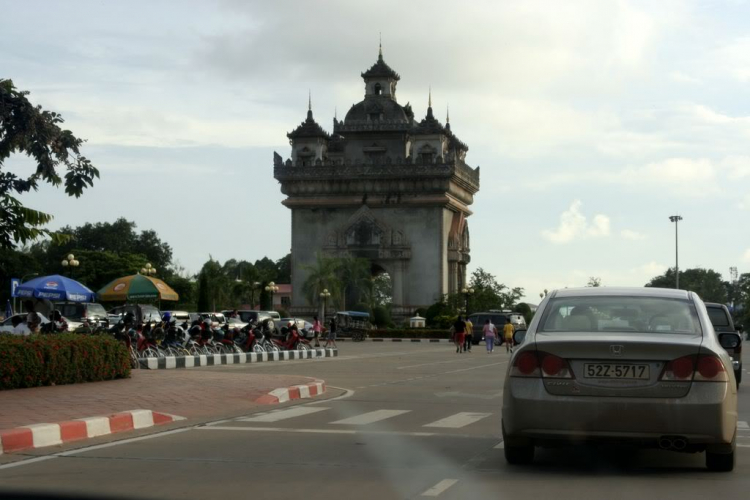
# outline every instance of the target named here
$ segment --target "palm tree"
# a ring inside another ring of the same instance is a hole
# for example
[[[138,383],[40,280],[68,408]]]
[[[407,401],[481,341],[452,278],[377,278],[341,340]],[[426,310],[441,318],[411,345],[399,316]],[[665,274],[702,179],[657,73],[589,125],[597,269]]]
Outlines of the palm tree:
[[[325,288],[331,293],[332,301],[335,303],[339,296],[341,288],[341,283],[337,276],[337,271],[339,264],[337,259],[323,255],[319,252],[316,252],[316,260],[314,264],[310,265],[304,265],[303,268],[309,272],[308,276],[303,285],[303,292],[309,304],[313,305],[318,303],[320,294]]]
[[[344,303],[346,307],[351,307],[360,300],[363,291],[367,291],[371,277],[370,262],[366,259],[348,256],[343,258],[339,259],[338,274],[341,280]]]

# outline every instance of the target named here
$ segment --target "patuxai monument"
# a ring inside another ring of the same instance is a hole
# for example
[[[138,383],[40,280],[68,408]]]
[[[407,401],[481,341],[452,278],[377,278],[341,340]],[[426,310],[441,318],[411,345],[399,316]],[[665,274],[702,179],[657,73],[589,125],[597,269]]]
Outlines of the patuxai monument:
[[[430,98],[425,117],[417,120],[410,104],[402,105],[397,100],[398,73],[385,63],[381,48],[377,61],[361,75],[365,85],[364,99],[350,108],[343,120],[333,119],[333,132],[328,134],[314,119],[312,109],[308,107],[306,120],[287,135],[291,145],[291,158],[285,159],[274,153],[274,175],[286,197],[283,204],[291,210],[292,314],[308,314],[315,310],[301,291],[318,252],[325,255],[362,257],[370,262],[373,275],[388,272],[392,285],[392,314],[394,319],[410,317],[418,307],[427,307],[440,299],[443,294],[459,291],[466,281],[466,267],[470,260],[469,208],[479,188],[479,168],[472,168],[466,162],[468,147],[452,131],[448,117],[444,125],[434,116]]]

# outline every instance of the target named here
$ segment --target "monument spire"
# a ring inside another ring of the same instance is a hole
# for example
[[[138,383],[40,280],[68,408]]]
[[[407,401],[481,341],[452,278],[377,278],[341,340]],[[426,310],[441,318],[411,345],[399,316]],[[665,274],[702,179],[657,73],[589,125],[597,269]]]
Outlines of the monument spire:
[[[379,35],[379,53],[378,60],[381,61],[383,60],[382,43],[382,32],[380,32]]]
[[[308,120],[312,120],[313,119],[311,105],[311,92],[312,91],[308,90],[308,107],[307,116]]]

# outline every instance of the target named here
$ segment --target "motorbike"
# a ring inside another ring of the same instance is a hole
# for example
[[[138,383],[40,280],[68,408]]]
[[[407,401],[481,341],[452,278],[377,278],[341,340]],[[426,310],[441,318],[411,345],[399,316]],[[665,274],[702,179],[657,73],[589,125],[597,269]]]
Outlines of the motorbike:
[[[276,339],[272,339],[272,342],[281,350],[298,350],[305,351],[311,349],[309,341],[300,336],[299,332],[295,327],[288,330],[286,328],[282,328],[282,332],[286,330],[285,340],[283,341]]]

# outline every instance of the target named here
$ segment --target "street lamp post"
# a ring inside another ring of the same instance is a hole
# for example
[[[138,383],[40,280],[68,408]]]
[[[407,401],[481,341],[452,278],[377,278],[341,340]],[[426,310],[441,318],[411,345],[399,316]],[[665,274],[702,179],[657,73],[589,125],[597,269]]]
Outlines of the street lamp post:
[[[469,301],[470,295],[474,293],[474,289],[472,288],[464,288],[460,291],[465,295],[465,312],[468,317],[469,314]]]
[[[140,270],[140,274],[147,276],[153,276],[157,273],[157,269],[154,267],[149,263],[148,263]]]
[[[669,216],[670,221],[675,223],[675,273],[676,281],[675,288],[679,290],[679,281],[678,248],[678,223],[684,218],[679,215]]]
[[[72,254],[68,254],[66,258],[62,260],[61,265],[65,268],[70,268],[70,272],[69,277],[72,277],[72,269],[79,266],[80,262],[76,260],[74,255]]]
[[[259,288],[261,284],[262,283],[255,281],[257,282],[253,282],[251,290],[251,309],[253,309],[255,305],[254,302],[254,295],[255,289]]]
[[[274,308],[273,301],[273,295],[274,293],[279,291],[279,288],[272,280],[265,288],[266,291],[270,293],[271,301],[271,309],[273,312],[273,306]]]
[[[323,305],[321,319],[322,317],[322,323],[324,323],[325,324],[326,306],[327,299],[331,296],[331,293],[326,289],[322,289],[324,290],[320,293],[320,297],[322,300]]]

